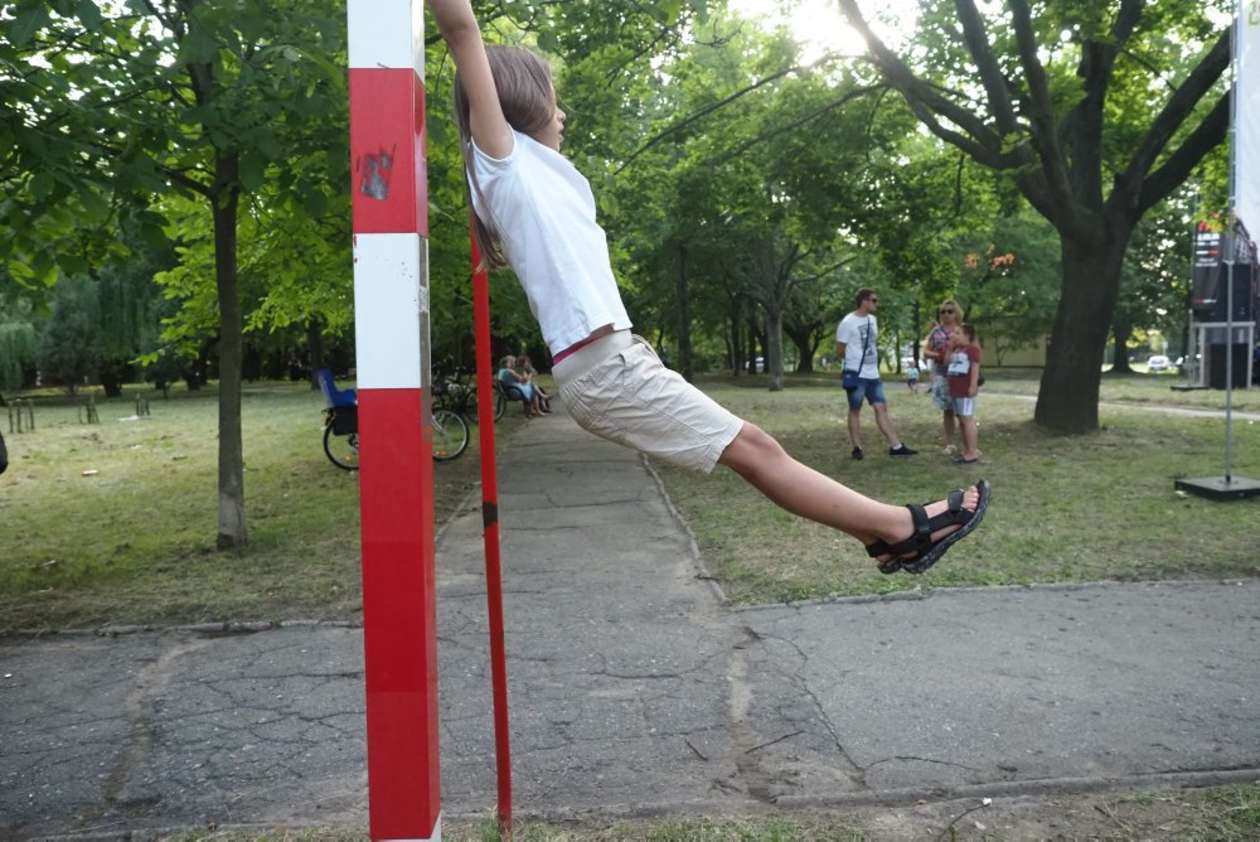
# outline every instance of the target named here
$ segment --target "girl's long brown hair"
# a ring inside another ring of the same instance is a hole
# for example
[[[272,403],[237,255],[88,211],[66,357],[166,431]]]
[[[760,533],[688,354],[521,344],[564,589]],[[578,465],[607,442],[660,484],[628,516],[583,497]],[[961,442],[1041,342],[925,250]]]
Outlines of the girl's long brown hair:
[[[500,105],[507,123],[516,131],[532,136],[544,129],[552,120],[556,107],[550,67],[545,60],[527,49],[507,46],[487,45],[486,50]],[[455,112],[467,176],[465,183],[470,210],[472,206],[472,191],[476,191],[484,213],[491,217],[489,205],[480,191],[473,162],[470,102],[460,74],[457,69],[454,86]],[[474,212],[474,235],[481,252],[483,264],[491,270],[507,266],[503,252],[497,223],[492,219],[484,219]]]

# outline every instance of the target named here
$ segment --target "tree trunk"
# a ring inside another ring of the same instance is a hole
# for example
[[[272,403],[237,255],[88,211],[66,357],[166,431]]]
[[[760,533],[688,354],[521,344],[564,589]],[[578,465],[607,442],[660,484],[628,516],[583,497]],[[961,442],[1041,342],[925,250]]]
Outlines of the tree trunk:
[[[694,381],[694,370],[690,331],[691,321],[688,284],[686,272],[687,268],[687,246],[680,242],[677,246],[677,266],[676,291],[678,314],[678,370],[687,382]]]
[[[750,314],[746,320],[746,324],[748,331],[748,342],[746,350],[747,354],[747,370],[749,374],[757,374],[756,359],[758,355],[759,337],[759,333],[757,329],[754,316]]]
[[[237,214],[239,191],[237,177],[239,160],[237,154],[223,154],[216,159],[216,183],[225,186],[214,201],[213,216],[215,239],[215,262],[220,321],[219,354],[219,508],[217,545],[220,550],[243,548],[247,540],[244,504],[243,450],[241,420],[242,320],[237,274]]]
[[[1035,411],[1035,422],[1055,431],[1072,434],[1094,431],[1098,428],[1098,405],[1101,368],[1118,293],[1123,259],[1132,228],[1120,232],[1110,230],[1092,243],[1080,243],[1062,234],[1063,277],[1061,295]]]
[[[765,369],[769,376],[769,390],[773,392],[784,390],[782,326],[782,311],[777,307],[765,307]]]
[[[745,359],[743,337],[743,302],[737,299],[731,302],[729,315],[731,342],[731,354],[730,361],[733,376],[738,377],[743,369],[743,360]]]
[[[189,391],[197,391],[209,382],[209,354],[212,346],[217,346],[218,342],[217,336],[213,341],[204,342],[199,350],[196,358],[189,365],[188,372],[184,375]]]
[[[922,334],[920,322],[920,302],[916,299],[913,304],[914,334],[914,338],[912,344],[912,350],[914,362],[916,368],[921,368],[920,362],[920,358]]]
[[[123,366],[117,366],[111,363],[103,363],[99,372],[99,378],[107,398],[116,398],[121,396],[125,371]]]
[[[324,347],[321,328],[318,317],[313,317],[307,321],[307,333],[311,387],[312,391],[320,391],[321,387],[318,374],[319,370],[325,367],[324,356]]]
[[[785,325],[784,330],[797,348],[798,354],[797,366],[795,370],[798,374],[814,372],[813,361],[814,353],[816,349],[812,326]]]
[[[1113,362],[1112,373],[1119,374],[1129,374],[1133,372],[1129,362],[1127,344],[1133,333],[1133,327],[1131,319],[1117,317],[1112,328],[1114,343]]]

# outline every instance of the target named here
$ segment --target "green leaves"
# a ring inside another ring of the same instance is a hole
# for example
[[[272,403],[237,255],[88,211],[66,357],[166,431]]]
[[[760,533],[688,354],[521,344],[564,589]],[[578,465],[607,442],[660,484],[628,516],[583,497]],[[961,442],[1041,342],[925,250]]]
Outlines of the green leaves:
[[[241,186],[247,191],[252,192],[260,188],[264,184],[266,169],[266,159],[257,152],[252,151],[241,155],[239,165]]]
[[[559,38],[553,31],[548,30],[539,33],[537,37],[538,48],[546,52],[555,53],[560,51],[561,45]]]
[[[95,226],[105,223],[110,215],[110,207],[108,201],[92,188],[88,187],[81,190],[77,197],[83,207],[83,219],[88,225]]]
[[[182,64],[189,64],[208,63],[214,58],[218,49],[218,44],[211,32],[201,25],[193,25],[188,31],[180,42],[178,60]]]
[[[76,12],[85,29],[89,32],[95,32],[99,30],[102,22],[102,17],[95,0],[78,0]]]
[[[50,20],[50,10],[47,4],[36,1],[19,4],[13,23],[7,27],[9,39],[15,47],[24,48],[31,42],[37,32],[46,26]]]

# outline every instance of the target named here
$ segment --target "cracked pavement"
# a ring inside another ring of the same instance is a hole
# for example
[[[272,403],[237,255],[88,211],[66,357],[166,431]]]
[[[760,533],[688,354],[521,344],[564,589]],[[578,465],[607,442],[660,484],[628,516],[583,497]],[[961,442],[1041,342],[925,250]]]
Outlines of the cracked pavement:
[[[1245,777],[1260,767],[1260,646],[1260,582],[1212,582],[940,591],[923,598],[730,609],[700,577],[690,539],[638,455],[586,436],[565,418],[531,423],[501,456],[501,508],[516,807],[527,814],[708,810],[885,799],[1087,785],[1224,771]],[[138,829],[219,823],[364,822],[366,817],[361,632],[353,628],[309,626],[218,636],[173,632],[0,641],[0,838],[69,833],[119,835]],[[480,514],[474,504],[441,533],[438,560],[443,800],[448,817],[493,809],[495,788]]]

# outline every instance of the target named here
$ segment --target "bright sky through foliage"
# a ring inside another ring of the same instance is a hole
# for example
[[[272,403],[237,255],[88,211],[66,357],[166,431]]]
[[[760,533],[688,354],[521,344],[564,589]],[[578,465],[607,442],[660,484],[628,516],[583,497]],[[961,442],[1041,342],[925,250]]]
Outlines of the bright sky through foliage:
[[[851,56],[864,52],[865,46],[860,36],[845,21],[835,0],[731,0],[730,7],[743,16],[763,19],[769,27],[787,24],[794,37],[803,47],[803,57],[807,62],[831,51]],[[917,12],[916,0],[881,0],[874,2],[859,3],[864,15],[878,34],[895,50],[911,32]],[[896,26],[888,25],[895,20]]]

